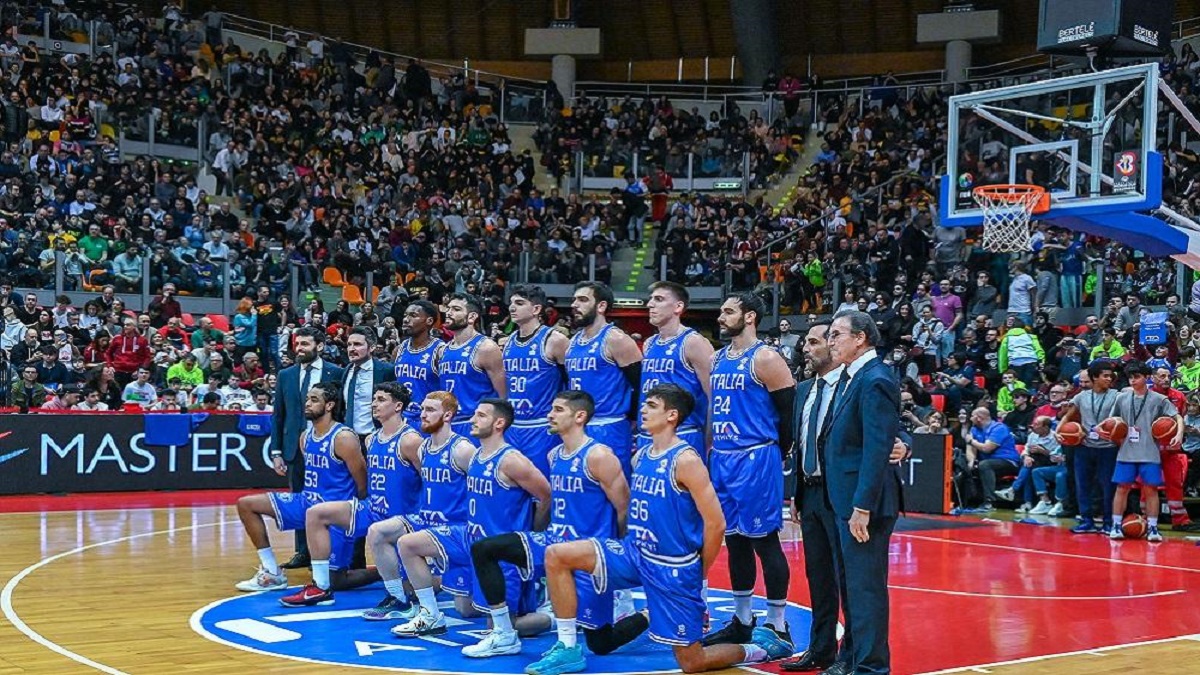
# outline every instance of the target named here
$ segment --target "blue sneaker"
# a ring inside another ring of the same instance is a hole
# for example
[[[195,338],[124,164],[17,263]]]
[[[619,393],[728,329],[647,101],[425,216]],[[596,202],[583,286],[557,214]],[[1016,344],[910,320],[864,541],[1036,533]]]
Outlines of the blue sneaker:
[[[1093,534],[1102,532],[1091,519],[1084,519],[1080,524],[1070,530],[1074,534]]]
[[[784,640],[772,629],[765,627],[756,627],[752,630],[751,643],[763,649],[767,654],[767,660],[775,660],[791,656],[794,650],[792,645]]]
[[[559,640],[552,649],[544,653],[542,659],[526,667],[525,671],[526,675],[559,675],[565,673],[574,673],[583,671],[586,667],[586,662],[580,645],[568,648]]]

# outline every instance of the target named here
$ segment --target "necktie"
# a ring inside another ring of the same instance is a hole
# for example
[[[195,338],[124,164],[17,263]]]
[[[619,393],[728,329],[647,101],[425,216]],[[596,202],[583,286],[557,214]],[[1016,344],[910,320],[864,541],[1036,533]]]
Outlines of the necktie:
[[[308,365],[304,367],[304,374],[301,382],[300,395],[302,403],[306,398],[311,385],[312,365]]]
[[[345,421],[353,430],[354,426],[356,385],[359,374],[361,370],[360,366],[356,365],[351,366],[351,374],[348,391],[346,397],[346,410]]]
[[[814,476],[818,468],[818,457],[817,448],[818,432],[821,419],[820,412],[824,391],[827,385],[824,379],[818,377],[816,384],[816,391],[815,398],[809,413],[804,443],[803,468],[804,476],[809,477]]]
[[[823,420],[820,435],[822,439],[828,433],[831,423],[839,404],[841,396],[843,395],[850,378],[849,371],[844,368],[830,401],[828,408],[828,412]]]

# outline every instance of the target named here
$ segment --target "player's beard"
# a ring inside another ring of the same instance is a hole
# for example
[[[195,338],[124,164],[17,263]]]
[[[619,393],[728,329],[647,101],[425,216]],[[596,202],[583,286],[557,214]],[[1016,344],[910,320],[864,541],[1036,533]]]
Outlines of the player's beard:
[[[421,431],[427,434],[434,434],[440,431],[444,427],[446,423],[444,419],[440,418],[431,423],[421,422]]]
[[[446,324],[447,329],[453,331],[461,331],[471,324],[465,317],[460,320],[454,320],[448,318]]]
[[[744,318],[742,318],[735,324],[729,328],[721,327],[719,331],[720,337],[723,339],[731,339],[742,333],[746,326]]]
[[[587,327],[593,324],[598,314],[594,308],[586,313],[580,314],[573,312],[572,317],[572,327],[577,329]]]

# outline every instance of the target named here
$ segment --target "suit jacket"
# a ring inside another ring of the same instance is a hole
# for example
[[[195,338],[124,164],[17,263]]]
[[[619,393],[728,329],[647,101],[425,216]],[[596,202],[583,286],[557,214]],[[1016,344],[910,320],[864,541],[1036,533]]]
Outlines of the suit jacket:
[[[301,366],[297,364],[284,369],[278,374],[273,406],[272,448],[282,451],[284,460],[290,463],[296,457],[300,437],[307,424],[303,411],[305,395],[299,391],[302,377]],[[328,361],[324,361],[320,382],[341,383],[344,370]]]
[[[828,414],[832,416],[825,434],[825,468],[826,488],[831,505],[839,518],[848,520],[856,507],[869,511],[873,517],[895,517],[899,514],[900,484],[898,469],[887,460],[899,431],[899,386],[890,369],[877,357],[867,362],[854,377]]]
[[[371,363],[373,374],[373,383],[377,385],[384,382],[390,382],[395,381],[395,367],[390,363],[377,358],[372,358]],[[351,367],[347,366],[342,372],[339,378],[340,391],[344,392],[351,374]],[[376,421],[374,425],[378,428],[379,424]]]

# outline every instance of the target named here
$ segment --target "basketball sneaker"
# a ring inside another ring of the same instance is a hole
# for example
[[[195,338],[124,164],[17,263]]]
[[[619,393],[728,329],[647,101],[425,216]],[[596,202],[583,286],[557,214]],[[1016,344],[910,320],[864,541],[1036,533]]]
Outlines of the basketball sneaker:
[[[1112,540],[1121,540],[1125,538],[1125,537],[1121,524],[1114,524],[1108,533],[1109,538]]]
[[[256,592],[282,590],[286,589],[288,585],[286,576],[281,569],[277,574],[269,574],[265,569],[260,566],[257,570],[254,576],[247,580],[238,583],[234,586],[237,590],[245,592]]]
[[[1037,505],[1028,510],[1028,515],[1047,515],[1053,508],[1050,502],[1040,501]]]
[[[1161,534],[1157,525],[1153,525],[1148,527],[1146,535],[1147,542],[1158,543],[1163,541],[1163,537]]]
[[[566,673],[574,673],[583,671],[586,667],[586,661],[580,645],[568,648],[560,641],[548,651],[543,654],[540,660],[526,667],[525,671],[526,675],[558,675]]]
[[[752,629],[750,642],[764,650],[767,654],[767,660],[775,660],[785,658],[793,654],[794,648],[790,642],[784,641],[776,631],[765,627],[757,627]]]
[[[783,628],[778,628],[772,624],[765,622],[764,627],[772,631],[782,640],[794,648],[794,642],[790,632],[790,627],[785,623]]]
[[[300,607],[329,605],[334,603],[334,597],[332,591],[327,589],[322,589],[314,584],[309,583],[296,593],[280,598],[280,604],[286,607]]]
[[[471,658],[487,658],[496,656],[513,655],[520,653],[522,645],[519,635],[516,631],[503,631],[493,630],[477,644],[463,647],[461,651],[464,656]]]
[[[391,629],[392,634],[402,638],[413,638],[423,636],[441,635],[447,632],[447,626],[444,614],[435,618],[427,609],[421,607],[415,616],[410,621],[396,626]]]
[[[376,607],[365,610],[362,614],[362,618],[371,621],[380,621],[401,619],[407,621],[415,617],[420,605],[416,603],[407,603],[388,594]]]
[[[705,635],[701,640],[702,646],[710,646],[720,644],[744,644],[750,641],[752,631],[756,624],[756,618],[752,616],[750,624],[743,624],[735,614],[724,627],[712,633]]]
[[[1103,533],[1103,530],[1097,527],[1093,520],[1085,518],[1080,524],[1070,530],[1074,534],[1090,534]]]

